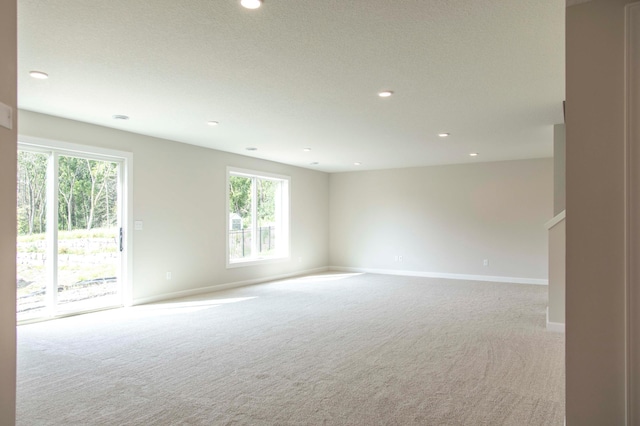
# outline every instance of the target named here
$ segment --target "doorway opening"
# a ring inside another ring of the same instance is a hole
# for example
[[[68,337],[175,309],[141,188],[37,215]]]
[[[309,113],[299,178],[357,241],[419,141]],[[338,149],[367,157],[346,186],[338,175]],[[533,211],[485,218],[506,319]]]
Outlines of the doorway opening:
[[[34,144],[20,142],[18,148],[17,224],[17,319],[19,323],[122,306],[126,303],[126,295],[130,294],[125,251],[127,244],[127,182],[129,157],[111,154],[106,156],[103,150],[93,150],[89,147],[64,148],[53,144]]]

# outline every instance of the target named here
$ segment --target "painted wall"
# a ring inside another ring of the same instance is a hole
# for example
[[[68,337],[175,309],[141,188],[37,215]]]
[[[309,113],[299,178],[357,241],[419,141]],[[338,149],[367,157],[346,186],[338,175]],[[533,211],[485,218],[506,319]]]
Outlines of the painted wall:
[[[566,81],[567,215],[566,335],[567,425],[625,425],[625,275],[624,114],[625,5],[636,0],[594,0],[567,8],[566,19]]]
[[[16,177],[16,120],[14,115],[13,131],[0,126],[0,425],[12,425],[15,421],[16,336],[15,322],[16,302]],[[17,105],[17,93],[16,72],[17,64],[16,41],[16,0],[5,0],[0,3],[0,102],[10,106],[16,111]]]
[[[565,266],[566,258],[566,220],[562,221],[549,229],[549,292],[548,321],[555,324],[565,324],[565,294],[566,270]],[[566,124],[555,124],[554,129],[554,171],[553,175],[554,193],[554,217],[562,213],[566,208]]]
[[[628,115],[628,149],[629,161],[633,166],[629,168],[629,229],[628,233],[629,251],[628,255],[630,259],[628,271],[628,299],[627,304],[629,311],[627,326],[629,338],[627,365],[629,369],[627,376],[629,381],[627,398],[629,410],[628,417],[630,425],[640,425],[640,264],[637,260],[640,256],[640,166],[640,111],[640,1],[628,7],[627,34],[628,55],[627,59],[628,69]]]
[[[324,267],[328,264],[329,174],[151,137],[20,110],[20,135],[44,138],[133,152],[134,160],[134,220],[143,220],[143,231],[134,231],[133,279],[134,285],[134,299],[144,299],[160,295],[224,284],[294,273]],[[225,206],[226,166],[231,166],[291,176],[290,244],[291,260],[265,265],[226,269],[225,258],[226,211]],[[172,271],[172,280],[166,280],[166,271]]]
[[[537,159],[533,160],[512,161],[332,174],[330,178],[330,261],[332,266],[374,269],[546,280],[548,276],[547,231],[544,225],[553,215],[553,159]],[[488,259],[489,265],[483,266],[484,259]],[[402,255],[402,262],[394,260]]]
[[[554,216],[565,210],[566,206],[566,129],[564,124],[556,124],[554,127],[554,212]]]
[[[549,293],[548,302],[549,304],[548,321],[552,323],[561,324],[565,324],[566,266],[566,219],[563,219],[549,230]]]

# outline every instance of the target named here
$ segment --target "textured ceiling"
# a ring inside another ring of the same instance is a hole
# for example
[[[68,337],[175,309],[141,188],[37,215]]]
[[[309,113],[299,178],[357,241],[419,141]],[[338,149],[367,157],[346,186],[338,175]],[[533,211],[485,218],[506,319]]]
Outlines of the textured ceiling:
[[[564,93],[564,0],[399,0],[267,0],[259,10],[242,9],[238,0],[121,0],[99,1],[75,0],[19,0],[19,104],[21,108],[134,132],[330,172],[543,157],[552,156],[552,125],[561,122]],[[30,69],[48,72],[49,80],[37,80],[28,76]],[[396,92],[390,99],[380,99],[376,93],[384,88]],[[112,120],[114,114],[129,115],[129,121]],[[438,132],[451,132],[449,139],[438,138]],[[208,120],[220,121],[219,127],[206,126]],[[481,153],[472,159],[469,152]]]

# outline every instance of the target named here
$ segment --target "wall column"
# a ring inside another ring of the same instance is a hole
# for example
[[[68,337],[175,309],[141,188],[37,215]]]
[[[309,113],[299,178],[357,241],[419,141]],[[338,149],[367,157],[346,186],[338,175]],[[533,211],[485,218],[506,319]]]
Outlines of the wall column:
[[[566,14],[566,170],[567,187],[566,210],[567,214],[566,231],[567,244],[566,259],[566,417],[568,426],[626,425],[626,287],[625,124],[625,6],[637,0],[593,0],[567,7]]]
[[[15,423],[16,356],[16,207],[17,107],[17,87],[16,76],[17,62],[17,0],[3,0],[0,4],[0,102],[10,107],[13,111],[12,129],[0,126],[0,425],[11,425]]]

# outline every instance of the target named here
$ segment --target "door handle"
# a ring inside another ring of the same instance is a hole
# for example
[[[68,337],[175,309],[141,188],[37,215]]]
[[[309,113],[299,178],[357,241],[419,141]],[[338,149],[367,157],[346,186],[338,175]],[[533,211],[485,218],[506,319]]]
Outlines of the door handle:
[[[122,252],[124,248],[123,245],[123,228],[121,227],[119,231],[119,248],[120,252]]]

